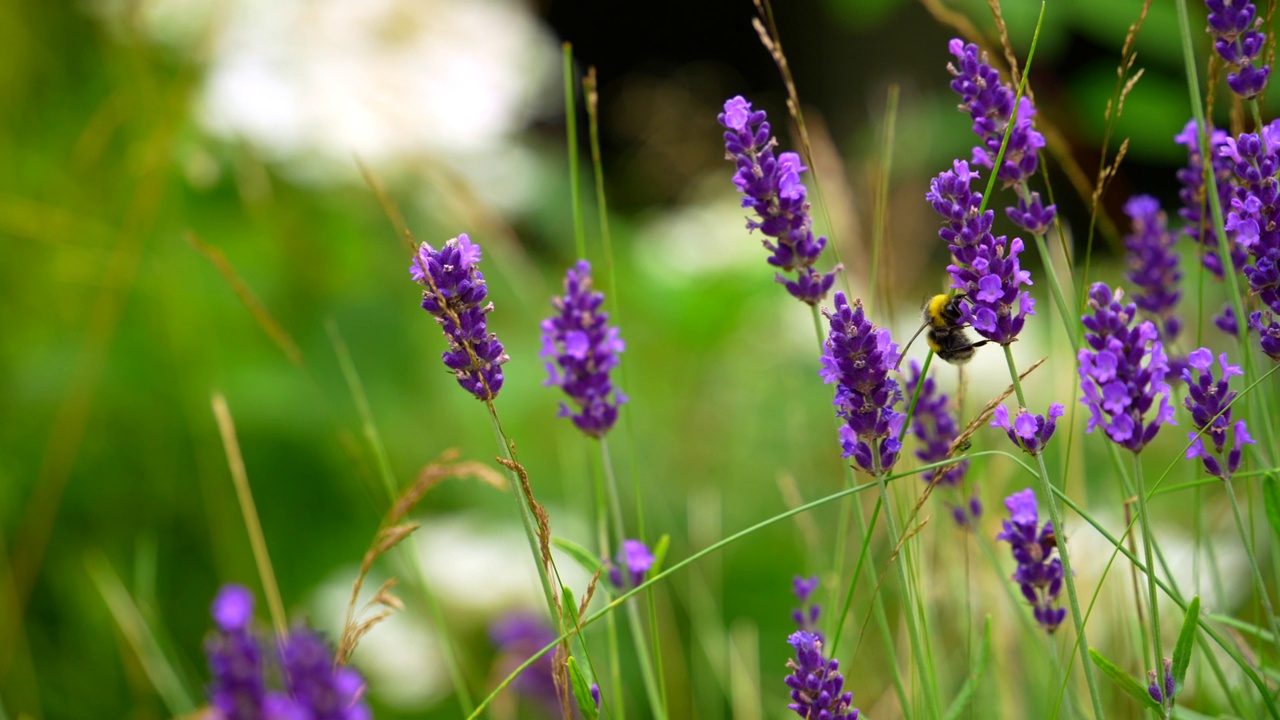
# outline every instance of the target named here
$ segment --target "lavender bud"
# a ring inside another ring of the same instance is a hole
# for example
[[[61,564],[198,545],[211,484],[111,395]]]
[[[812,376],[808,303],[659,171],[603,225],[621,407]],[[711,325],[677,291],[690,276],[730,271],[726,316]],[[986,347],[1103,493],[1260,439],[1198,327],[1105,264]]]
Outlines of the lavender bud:
[[[1057,548],[1058,541],[1051,521],[1039,526],[1037,501],[1033,490],[1025,489],[1006,498],[1005,503],[1011,518],[1002,521],[1003,531],[997,535],[997,540],[1010,542],[1012,555],[1019,565],[1012,578],[1032,607],[1035,620],[1049,633],[1053,633],[1065,618],[1066,608],[1055,608],[1064,580],[1063,568],[1059,558],[1051,557]]]
[[[784,679],[790,690],[791,703],[787,706],[805,720],[857,720],[860,711],[851,708],[852,693],[843,691],[844,679],[838,669],[838,660],[824,658],[822,651],[823,641],[819,635],[801,630],[789,635],[788,642],[796,650],[796,658],[787,661],[787,666],[792,672]]]
[[[614,563],[609,563],[610,567],[608,573],[611,584],[620,591],[636,587],[643,582],[645,576],[654,563],[655,558],[645,544],[638,540],[626,539],[623,543]]]

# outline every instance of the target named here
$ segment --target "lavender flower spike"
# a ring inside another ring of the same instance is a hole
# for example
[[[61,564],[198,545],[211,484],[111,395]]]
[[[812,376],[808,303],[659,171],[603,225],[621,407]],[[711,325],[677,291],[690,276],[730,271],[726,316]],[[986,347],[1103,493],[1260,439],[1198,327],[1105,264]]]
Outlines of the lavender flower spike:
[[[627,539],[619,550],[615,563],[609,563],[608,577],[611,583],[617,590],[625,590],[640,585],[656,559],[645,544],[639,540]]]
[[[788,642],[796,651],[796,659],[788,660],[787,667],[793,672],[785,678],[792,702],[787,706],[805,720],[858,720],[859,709],[851,709],[852,693],[843,691],[844,678],[838,670],[839,664],[837,660],[824,658],[822,652],[823,641],[817,634],[800,630],[789,636]]]
[[[541,323],[543,347],[540,356],[549,360],[546,365],[549,376],[546,384],[560,386],[579,408],[575,414],[566,404],[561,403],[559,416],[570,418],[577,427],[589,436],[601,438],[616,424],[619,406],[628,399],[611,384],[610,371],[619,364],[618,355],[625,347],[617,328],[608,324],[608,314],[601,310],[604,294],[591,291],[590,263],[581,259],[576,265],[568,270],[564,281],[565,295],[553,298],[552,305],[559,313]]]
[[[912,433],[921,444],[915,455],[922,463],[929,464],[946,460],[950,454],[951,445],[959,435],[960,431],[949,407],[948,396],[937,391],[937,386],[932,378],[924,378],[917,400],[912,421]],[[931,470],[922,477],[926,482],[947,486],[955,486],[960,483],[969,465],[969,460],[960,460],[956,464]],[[921,367],[913,359],[910,363],[911,373],[906,383],[905,396],[910,397],[916,394],[916,386],[921,383]]]
[[[334,654],[328,645],[319,635],[304,627],[299,627],[290,632],[281,654],[282,669],[290,689],[291,696],[297,705],[305,709],[298,717],[314,720],[372,720],[372,712],[363,699],[365,684],[358,672],[351,668],[343,666],[335,667]]]
[[[262,653],[257,639],[251,632],[254,602],[251,592],[239,584],[227,584],[220,589],[212,605],[211,612],[219,632],[207,640],[205,649],[212,677],[208,692],[212,706],[222,720],[256,720],[262,716],[267,697]]]
[[[1201,246],[1202,265],[1220,280],[1224,278],[1224,264],[1218,253],[1218,242],[1206,197],[1207,188],[1204,161],[1200,151],[1199,127],[1193,118],[1174,139],[1176,143],[1187,148],[1188,166],[1178,170],[1176,176],[1182,186],[1179,192],[1180,208],[1178,213],[1185,223],[1182,232]],[[1214,175],[1219,200],[1224,212],[1229,209],[1235,182],[1234,162],[1219,151],[1226,145],[1227,132],[1212,127],[1209,138],[1211,169]],[[1234,242],[1228,242],[1232,264],[1237,271],[1244,267],[1246,256],[1244,249]]]
[[[1228,72],[1227,83],[1234,93],[1245,99],[1250,99],[1261,93],[1266,84],[1270,69],[1268,65],[1254,67],[1253,63],[1263,51],[1266,38],[1265,34],[1256,30],[1262,21],[1257,16],[1255,4],[1247,0],[1205,0],[1208,11],[1208,32],[1215,37],[1214,47],[1218,54],[1232,70]]]
[[[1094,313],[1082,317],[1087,347],[1078,352],[1078,370],[1083,396],[1080,401],[1090,409],[1087,433],[1102,427],[1111,440],[1136,453],[1154,438],[1162,424],[1176,424],[1173,419],[1174,409],[1170,402],[1170,388],[1165,378],[1169,370],[1168,361],[1153,323],[1145,321],[1132,328],[1137,309],[1133,303],[1122,304],[1123,292],[1118,289],[1113,293],[1105,283],[1095,283],[1089,291],[1089,304]],[[1159,398],[1159,405],[1155,418],[1148,421],[1146,416]]]
[[[982,336],[995,343],[1006,345],[1014,341],[1024,325],[1026,316],[1034,314],[1034,301],[1021,285],[1031,285],[1030,274],[1021,268],[1018,257],[1024,248],[1023,240],[1015,237],[1010,242],[1005,236],[995,237],[991,232],[994,215],[993,211],[979,212],[983,195],[970,189],[970,181],[979,176],[963,161],[955,161],[952,170],[945,171],[932,180],[926,198],[945,221],[938,235],[950,245],[953,261],[948,267],[954,289],[964,296],[961,304],[961,322],[969,324]]]
[[[819,579],[816,575],[809,578],[798,576],[793,577],[793,593],[798,599],[800,607],[792,610],[792,618],[800,630],[812,633],[822,640],[822,635],[815,629],[822,608],[816,603],[809,603],[812,594],[819,584]]]
[[[725,129],[726,158],[735,161],[736,169],[733,181],[743,196],[742,207],[754,210],[757,219],[747,221],[749,230],[759,229],[767,239],[762,242],[771,253],[768,263],[787,273],[795,272],[799,275],[794,281],[779,273],[775,277],[793,296],[811,305],[817,305],[831,289],[839,267],[824,275],[813,268],[826,245],[826,237],[814,237],[806,187],[800,182],[800,174],[806,170],[797,153],[785,152],[775,157],[773,148],[777,145],[764,111],[753,111],[750,103],[739,95],[726,102],[718,120]]]
[[[893,408],[903,397],[898,385],[888,374],[899,358],[898,349],[887,329],[877,328],[865,317],[860,299],[851,309],[843,292],[835,292],[835,311],[822,310],[829,321],[830,331],[824,346],[820,374],[825,383],[837,383],[834,402],[838,415],[844,422],[839,431],[844,457],[852,457],[854,468],[870,474],[888,473],[896,461],[901,447],[898,435],[906,417]]]
[[[1228,364],[1225,352],[1219,356],[1220,377],[1215,380],[1212,369],[1213,355],[1207,348],[1201,348],[1189,354],[1187,367],[1181,373],[1189,391],[1183,403],[1190,413],[1198,432],[1188,433],[1193,444],[1187,449],[1186,458],[1200,458],[1208,475],[1221,478],[1230,478],[1239,468],[1244,444],[1254,444],[1243,419],[1232,425],[1230,405],[1238,394],[1229,388],[1228,379],[1232,376],[1244,374],[1239,366]],[[1226,436],[1230,426],[1233,433],[1233,441],[1228,445]],[[1204,447],[1206,437],[1213,446],[1212,453]],[[1193,379],[1193,368],[1199,377]]]
[[[1057,538],[1051,522],[1046,522],[1043,527],[1039,526],[1037,501],[1033,490],[1025,489],[1006,498],[1005,504],[1010,513],[1010,519],[1002,521],[1003,531],[997,535],[997,539],[1009,542],[1018,567],[1011,580],[1018,584],[1024,596],[1032,606],[1035,619],[1049,633],[1053,633],[1065,618],[1066,609],[1054,607],[1063,587],[1064,573],[1060,558],[1051,557],[1057,546]]]
[[[974,147],[971,162],[977,166],[993,169],[1006,133],[1009,128],[1008,140],[997,176],[1007,186],[1017,186],[1019,198],[1015,206],[1006,208],[1007,214],[1016,225],[1034,234],[1044,235],[1056,217],[1056,205],[1044,205],[1038,193],[1027,190],[1027,181],[1037,170],[1039,149],[1045,146],[1044,137],[1032,127],[1036,108],[1027,96],[1018,99],[1015,112],[1015,93],[1013,88],[1001,82],[997,71],[988,64],[976,45],[952,39],[947,47],[957,62],[948,64],[947,69],[954,76],[951,87],[961,98],[960,110],[968,113],[973,121],[973,130],[981,140],[981,145]]]
[[[494,398],[502,387],[504,377],[500,366],[509,360],[495,334],[487,332],[486,316],[493,308],[492,303],[483,304],[488,294],[484,277],[477,267],[481,257],[481,249],[464,233],[447,241],[438,251],[426,243],[422,243],[410,268],[413,280],[424,286],[422,307],[436,318],[437,323],[441,325],[450,349],[441,355],[445,365],[455,373],[459,385],[483,402]]]
[[[1172,343],[1180,332],[1182,322],[1175,312],[1181,293],[1177,286],[1183,276],[1178,267],[1178,256],[1173,249],[1173,237],[1167,229],[1165,215],[1156,199],[1149,195],[1135,195],[1126,202],[1124,210],[1131,220],[1133,232],[1124,239],[1130,271],[1125,276],[1142,291],[1134,295],[1135,304],[1141,309],[1160,319],[1160,337],[1166,345]]]
[[[1064,406],[1056,402],[1051,404],[1047,418],[1042,415],[1033,415],[1025,408],[1019,408],[1017,418],[1010,424],[1008,410],[1004,405],[996,406],[990,426],[1004,429],[1011,442],[1029,454],[1035,455],[1041,452],[1056,430],[1056,420],[1064,414]]]

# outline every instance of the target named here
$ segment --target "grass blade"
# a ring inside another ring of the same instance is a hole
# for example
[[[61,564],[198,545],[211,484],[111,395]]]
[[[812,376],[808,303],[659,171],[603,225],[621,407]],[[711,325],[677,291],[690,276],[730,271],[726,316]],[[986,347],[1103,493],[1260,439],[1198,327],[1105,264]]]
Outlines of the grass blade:
[[[1185,676],[1189,665],[1199,618],[1200,602],[1199,595],[1192,598],[1186,612],[1185,618],[1176,643],[1172,659],[1172,667],[1175,683],[1175,689],[1180,690],[1183,686]]]
[[[1162,713],[1163,709],[1149,694],[1147,688],[1103,656],[1094,648],[1090,647],[1089,653],[1097,667],[1107,676],[1124,692],[1137,701],[1144,709]]]

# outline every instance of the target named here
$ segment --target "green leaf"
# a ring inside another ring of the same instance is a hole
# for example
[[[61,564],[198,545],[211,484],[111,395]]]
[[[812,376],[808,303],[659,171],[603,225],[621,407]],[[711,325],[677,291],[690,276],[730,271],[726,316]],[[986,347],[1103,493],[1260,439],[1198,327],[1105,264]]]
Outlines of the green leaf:
[[[1274,475],[1269,474],[1262,480],[1262,485],[1265,513],[1272,530],[1280,538],[1280,484]]]
[[[972,670],[944,715],[946,720],[954,720],[960,717],[970,702],[980,683],[985,670],[991,647],[991,619],[989,614],[984,620],[983,639],[977,655],[973,662]]]
[[[1145,709],[1159,712],[1163,711],[1163,707],[1151,697],[1146,686],[1137,681],[1104,657],[1094,648],[1090,648],[1089,652],[1095,664],[1106,675],[1123,691],[1137,701]]]
[[[1184,679],[1189,666],[1199,619],[1200,600],[1197,594],[1190,602],[1187,609],[1184,621],[1175,646],[1172,659],[1172,670],[1175,682],[1175,692],[1181,690],[1184,684]]]
[[[565,616],[565,623],[566,627],[562,629],[562,632],[568,632],[576,629],[578,625],[577,606],[572,590],[568,586],[561,584],[562,600]]]
[[[585,720],[596,720],[599,716],[599,711],[590,691],[590,684],[574,658],[570,657],[567,664],[574,694],[579,708]]]
[[[574,560],[589,573],[594,574],[602,565],[602,561],[594,554],[582,546],[569,540],[554,536],[552,540],[552,545],[569,555]]]
[[[664,534],[658,540],[653,549],[654,561],[648,574],[651,577],[657,574],[661,571],[670,542],[670,535]]]

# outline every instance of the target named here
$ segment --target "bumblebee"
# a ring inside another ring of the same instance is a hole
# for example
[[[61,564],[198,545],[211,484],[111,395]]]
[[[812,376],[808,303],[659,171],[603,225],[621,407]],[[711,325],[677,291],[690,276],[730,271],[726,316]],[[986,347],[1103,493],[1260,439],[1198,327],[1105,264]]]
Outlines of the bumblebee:
[[[973,342],[965,330],[965,326],[960,323],[962,312],[959,304],[965,295],[950,296],[944,293],[935,295],[928,300],[923,309],[921,327],[902,350],[902,357],[920,333],[927,329],[926,342],[934,353],[943,360],[956,365],[962,365],[971,360],[975,353],[975,349],[988,343],[986,339]]]

